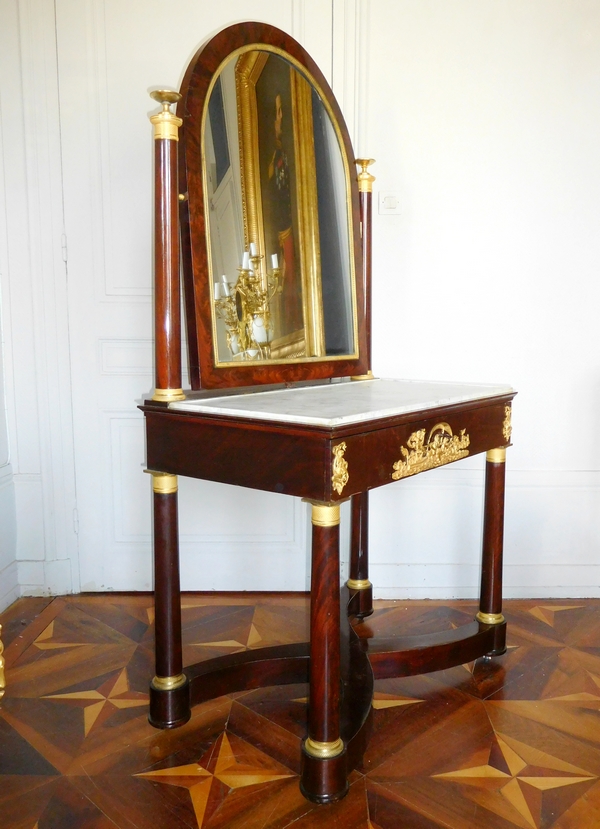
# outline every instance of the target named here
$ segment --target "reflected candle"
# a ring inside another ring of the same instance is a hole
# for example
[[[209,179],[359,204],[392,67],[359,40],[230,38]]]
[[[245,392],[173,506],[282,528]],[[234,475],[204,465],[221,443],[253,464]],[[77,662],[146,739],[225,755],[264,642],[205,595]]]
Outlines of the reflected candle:
[[[272,266],[275,270],[276,269],[278,268],[278,255],[274,253],[271,257]]]
[[[249,270],[250,263],[250,259],[248,251],[243,252],[242,263],[242,269],[247,270]]]

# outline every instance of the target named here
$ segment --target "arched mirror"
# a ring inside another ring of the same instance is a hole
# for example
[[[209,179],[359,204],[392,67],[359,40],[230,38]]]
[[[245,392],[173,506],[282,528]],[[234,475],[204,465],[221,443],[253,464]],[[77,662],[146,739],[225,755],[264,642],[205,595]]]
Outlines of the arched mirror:
[[[249,24],[242,39],[239,26],[223,31],[195,55],[184,80],[178,114],[183,119],[180,182],[182,191],[182,247],[192,383],[194,387],[234,386],[360,374],[365,360],[364,297],[355,164],[345,124],[331,91],[315,64],[294,40],[281,31],[262,24]]]

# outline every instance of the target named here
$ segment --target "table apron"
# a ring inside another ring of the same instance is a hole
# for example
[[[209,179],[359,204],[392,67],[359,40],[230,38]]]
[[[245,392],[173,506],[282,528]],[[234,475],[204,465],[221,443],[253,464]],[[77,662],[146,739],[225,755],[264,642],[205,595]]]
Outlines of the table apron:
[[[506,435],[506,404],[502,402],[477,408],[470,406],[463,410],[455,406],[437,410],[433,416],[415,414],[412,420],[337,437],[332,433],[286,428],[285,424],[232,422],[162,413],[146,412],[148,469],[328,502],[345,500],[351,496],[453,461],[509,444]]]

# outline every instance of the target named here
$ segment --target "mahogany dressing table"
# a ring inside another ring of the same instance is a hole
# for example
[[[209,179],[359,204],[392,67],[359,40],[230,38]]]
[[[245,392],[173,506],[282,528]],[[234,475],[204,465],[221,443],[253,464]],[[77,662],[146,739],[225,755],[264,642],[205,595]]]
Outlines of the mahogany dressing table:
[[[164,107],[155,117],[156,185],[155,205],[156,391],[143,405],[147,429],[147,466],[153,477],[156,628],[156,674],[150,686],[150,722],[158,728],[173,728],[189,720],[191,706],[225,693],[285,683],[309,682],[308,734],[303,744],[301,789],[308,799],[325,804],[345,796],[349,772],[360,763],[368,738],[374,679],[435,671],[505,651],[505,622],[501,612],[505,452],[511,437],[511,402],[515,392],[508,386],[441,383],[375,379],[370,372],[371,160],[359,160],[359,177],[342,114],[321,72],[299,44],[283,32],[263,24],[245,22],[222,31],[194,55],[179,94],[160,90],[152,94]],[[312,529],[310,642],[251,650],[182,667],[176,476],[181,475],[297,496],[311,503]],[[368,575],[368,490],[485,451],[486,463],[482,572],[479,611],[471,624],[435,635],[360,640],[351,623],[372,613],[372,588]],[[181,390],[179,254],[180,238],[192,391]],[[339,532],[340,502],[351,499],[351,549],[349,578],[340,586]]]

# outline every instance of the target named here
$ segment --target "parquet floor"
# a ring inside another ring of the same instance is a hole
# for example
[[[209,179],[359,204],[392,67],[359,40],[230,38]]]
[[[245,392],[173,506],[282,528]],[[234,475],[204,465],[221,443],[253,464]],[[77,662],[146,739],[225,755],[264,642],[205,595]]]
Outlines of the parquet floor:
[[[146,721],[147,683],[153,672],[153,609],[151,596],[110,594],[48,599],[22,599],[1,615],[9,687],[0,705],[0,828],[5,829],[271,829],[319,827],[330,829],[547,829],[583,829],[600,826],[600,601],[511,601],[504,606],[509,625],[509,651],[504,657],[414,678],[378,681],[373,734],[362,768],[352,774],[349,796],[332,806],[310,805],[298,791],[300,743],[305,731],[307,686],[278,687],[223,697],[195,708],[190,722],[180,730],[156,732]],[[184,596],[185,663],[250,647],[306,640],[308,598],[298,594],[197,594]],[[383,633],[433,631],[470,622],[475,605],[465,602],[380,603],[368,626]]]

